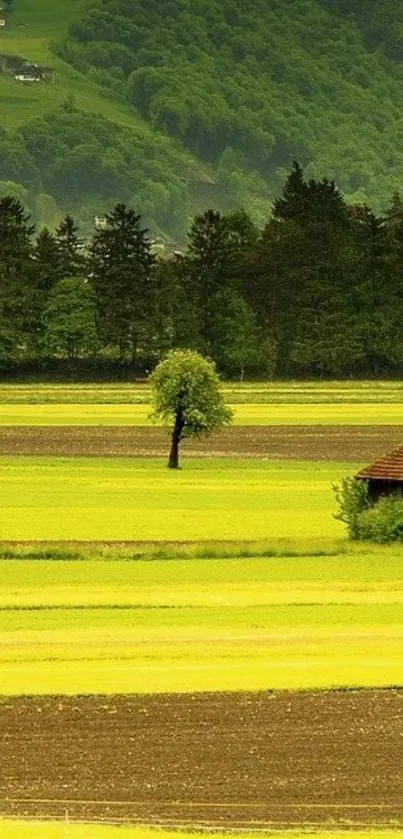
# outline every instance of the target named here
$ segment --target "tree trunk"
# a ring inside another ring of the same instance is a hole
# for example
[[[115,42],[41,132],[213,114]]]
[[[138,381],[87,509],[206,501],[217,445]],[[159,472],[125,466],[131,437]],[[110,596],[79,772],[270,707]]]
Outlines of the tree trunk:
[[[171,439],[171,446],[168,463],[168,468],[173,469],[179,469],[179,445],[184,425],[181,408],[176,413],[174,426]]]

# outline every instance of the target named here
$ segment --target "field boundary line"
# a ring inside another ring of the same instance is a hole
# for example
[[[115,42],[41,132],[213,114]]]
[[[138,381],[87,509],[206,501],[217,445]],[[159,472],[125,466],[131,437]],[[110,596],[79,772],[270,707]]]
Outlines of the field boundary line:
[[[276,809],[345,809],[396,809],[400,804],[382,803],[339,803],[305,802],[297,803],[293,802],[273,803],[265,801],[259,802],[199,802],[169,801],[109,800],[42,798],[24,798],[0,797],[0,803],[23,804],[39,804],[86,805],[113,806],[150,806],[195,808],[200,807],[211,808],[246,809],[244,808],[258,809],[265,807]]]
[[[24,817],[12,815],[5,817],[0,817],[0,827],[2,822],[45,823],[52,823],[63,824],[68,829],[68,825],[95,825],[143,828],[147,830],[160,831],[167,830],[201,832],[219,834],[260,834],[277,833],[280,828],[282,833],[301,835],[300,834],[310,828],[312,833],[321,833],[325,830],[333,835],[339,835],[354,834],[355,830],[362,829],[369,832],[375,829],[390,833],[401,831],[403,823],[377,822],[350,822],[344,826],[335,826],[333,822],[293,822],[281,820],[263,822],[261,828],[246,821],[244,826],[231,826],[202,821],[194,823],[189,821],[175,822],[162,820],[158,822],[144,822],[140,820],[116,817],[85,819],[76,819],[69,816],[44,816]]]

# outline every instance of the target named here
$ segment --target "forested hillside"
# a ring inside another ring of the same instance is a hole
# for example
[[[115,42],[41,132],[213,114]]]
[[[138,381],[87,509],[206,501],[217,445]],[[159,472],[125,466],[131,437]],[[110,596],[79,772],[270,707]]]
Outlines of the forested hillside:
[[[384,3],[337,0],[302,0],[290,3],[283,0],[250,0],[246,7],[243,0],[169,0],[89,0],[80,18],[70,25],[69,38],[59,49],[66,58],[125,97],[154,127],[179,140],[196,155],[209,162],[237,189],[240,201],[248,193],[247,180],[253,174],[277,190],[284,179],[284,170],[293,158],[302,161],[309,176],[330,175],[352,199],[381,202],[400,184],[403,173],[402,127],[403,69],[399,62],[403,55],[403,7],[394,0]]]
[[[308,178],[333,177],[351,203],[367,202],[381,210],[403,182],[403,6],[396,0],[250,0],[246,5],[243,0],[84,0],[66,5],[14,0],[6,32],[0,34],[6,51],[41,58],[41,50],[32,47],[32,31],[39,37],[44,58],[55,67],[54,84],[21,94],[13,80],[0,75],[0,92],[7,92],[0,135],[0,181],[14,182],[13,192],[26,200],[36,220],[50,222],[60,210],[74,212],[85,226],[112,201],[125,200],[141,212],[154,232],[164,231],[175,241],[183,241],[191,215],[211,205],[227,211],[242,206],[262,224],[294,158],[301,162]],[[18,96],[18,118],[14,118]]]
[[[211,167],[202,163],[170,138],[154,131],[122,97],[109,93],[88,75],[84,75],[54,54],[54,44],[66,35],[69,21],[79,16],[79,0],[69,0],[68,4],[53,3],[48,0],[15,0],[7,5],[7,26],[0,31],[0,196],[12,194],[24,202],[34,221],[55,228],[67,211],[75,215],[85,231],[92,231],[95,215],[100,215],[117,200],[125,200],[142,209],[143,217],[154,233],[163,232],[174,241],[184,241],[191,214],[220,198],[220,203],[226,205],[225,189],[221,187]],[[12,69],[18,59],[22,68],[49,67],[53,73],[49,81],[17,82]]]

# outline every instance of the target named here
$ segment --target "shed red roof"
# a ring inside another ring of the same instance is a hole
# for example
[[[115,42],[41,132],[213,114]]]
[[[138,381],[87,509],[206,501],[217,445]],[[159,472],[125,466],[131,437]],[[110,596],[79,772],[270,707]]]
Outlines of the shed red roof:
[[[380,458],[360,471],[356,476],[358,478],[376,480],[403,481],[403,446],[400,447],[385,455]]]

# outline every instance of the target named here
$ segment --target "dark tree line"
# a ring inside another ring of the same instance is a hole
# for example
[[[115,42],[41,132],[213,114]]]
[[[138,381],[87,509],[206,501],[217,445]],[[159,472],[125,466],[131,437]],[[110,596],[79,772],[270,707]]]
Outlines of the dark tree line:
[[[382,218],[364,205],[349,206],[332,180],[307,180],[298,164],[294,165],[280,196],[274,203],[272,216],[262,231],[257,229],[244,210],[223,215],[212,210],[197,216],[190,227],[187,249],[157,258],[148,231],[143,228],[140,216],[121,203],[106,215],[106,224],[83,242],[73,218],[68,215],[53,233],[46,229],[37,234],[18,198],[0,198],[0,362],[4,374],[29,366],[38,370],[67,361],[71,369],[85,358],[91,362],[93,374],[113,364],[116,370],[140,373],[150,369],[170,348],[193,348],[214,359],[223,375],[316,376],[399,375],[403,369],[403,200],[396,194]]]

